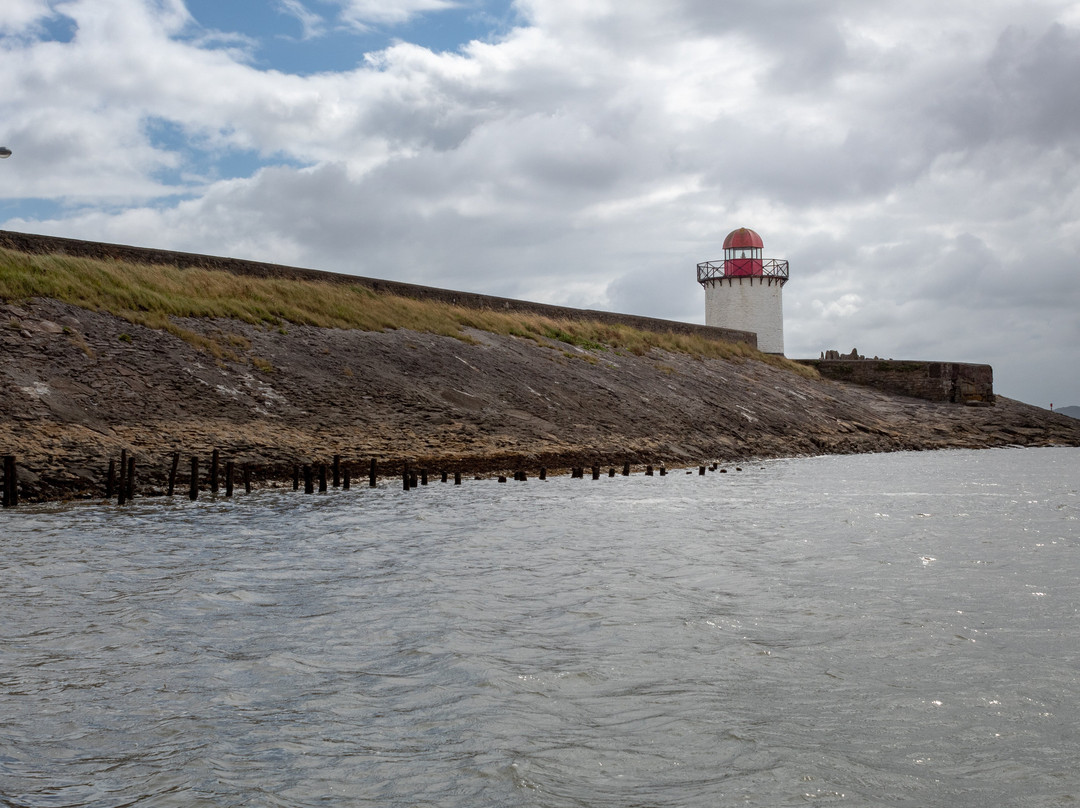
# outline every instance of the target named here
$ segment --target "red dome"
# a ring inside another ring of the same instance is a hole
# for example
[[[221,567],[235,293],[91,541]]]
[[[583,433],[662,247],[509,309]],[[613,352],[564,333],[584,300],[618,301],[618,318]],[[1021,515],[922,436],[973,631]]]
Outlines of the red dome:
[[[723,244],[723,249],[759,249],[763,248],[763,243],[761,237],[753,230],[746,228],[739,228],[728,234]]]

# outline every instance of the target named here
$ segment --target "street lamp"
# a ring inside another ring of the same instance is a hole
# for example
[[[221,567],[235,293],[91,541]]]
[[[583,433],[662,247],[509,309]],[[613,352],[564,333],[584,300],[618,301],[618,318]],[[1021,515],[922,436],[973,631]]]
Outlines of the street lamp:
[[[9,148],[5,147],[0,147],[0,158],[7,158],[11,156],[13,152]]]

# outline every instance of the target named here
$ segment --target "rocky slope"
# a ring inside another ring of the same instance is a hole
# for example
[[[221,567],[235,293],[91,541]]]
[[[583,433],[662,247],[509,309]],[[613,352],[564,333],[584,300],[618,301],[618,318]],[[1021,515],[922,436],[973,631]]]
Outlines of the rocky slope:
[[[969,407],[891,396],[840,382],[810,379],[754,361],[732,362],[656,352],[641,357],[475,332],[475,343],[403,330],[373,333],[295,326],[262,328],[231,321],[186,321],[184,327],[215,338],[235,355],[218,359],[167,333],[50,300],[0,307],[0,453],[17,456],[23,499],[102,495],[108,461],[126,448],[136,457],[140,492],[152,493],[163,485],[174,450],[184,455],[178,486],[185,478],[186,458],[219,449],[223,458],[250,465],[257,480],[287,480],[296,463],[324,463],[337,453],[359,473],[373,456],[387,475],[409,460],[418,467],[479,472],[567,468],[574,465],[689,464],[756,457],[1011,445],[1080,445],[1080,421],[999,397],[996,407]]]

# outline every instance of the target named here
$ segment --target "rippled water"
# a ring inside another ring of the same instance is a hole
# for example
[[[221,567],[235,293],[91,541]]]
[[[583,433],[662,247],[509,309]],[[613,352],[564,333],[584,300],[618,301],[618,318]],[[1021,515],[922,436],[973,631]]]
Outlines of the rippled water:
[[[1080,449],[1009,449],[782,460],[716,474],[439,485],[404,494],[396,485],[315,496],[268,490],[228,501],[140,500],[129,506],[22,507],[0,514],[0,804],[11,806],[247,805],[544,806],[888,805],[899,806],[1074,805],[1080,797],[1080,620]]]

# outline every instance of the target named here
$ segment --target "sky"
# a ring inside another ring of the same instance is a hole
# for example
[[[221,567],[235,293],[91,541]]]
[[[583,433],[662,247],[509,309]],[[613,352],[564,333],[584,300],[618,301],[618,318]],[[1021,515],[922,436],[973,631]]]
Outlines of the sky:
[[[766,256],[791,262],[784,298],[786,354],[812,358],[829,349],[887,358],[980,362],[994,365],[996,392],[1044,407],[1080,404],[1080,2],[1057,0],[344,0],[5,0],[0,31],[0,140],[14,153],[0,164],[0,229],[252,259],[571,306],[704,323],[704,292],[696,282],[695,264],[722,257],[723,237],[738,226],[757,230]]]

